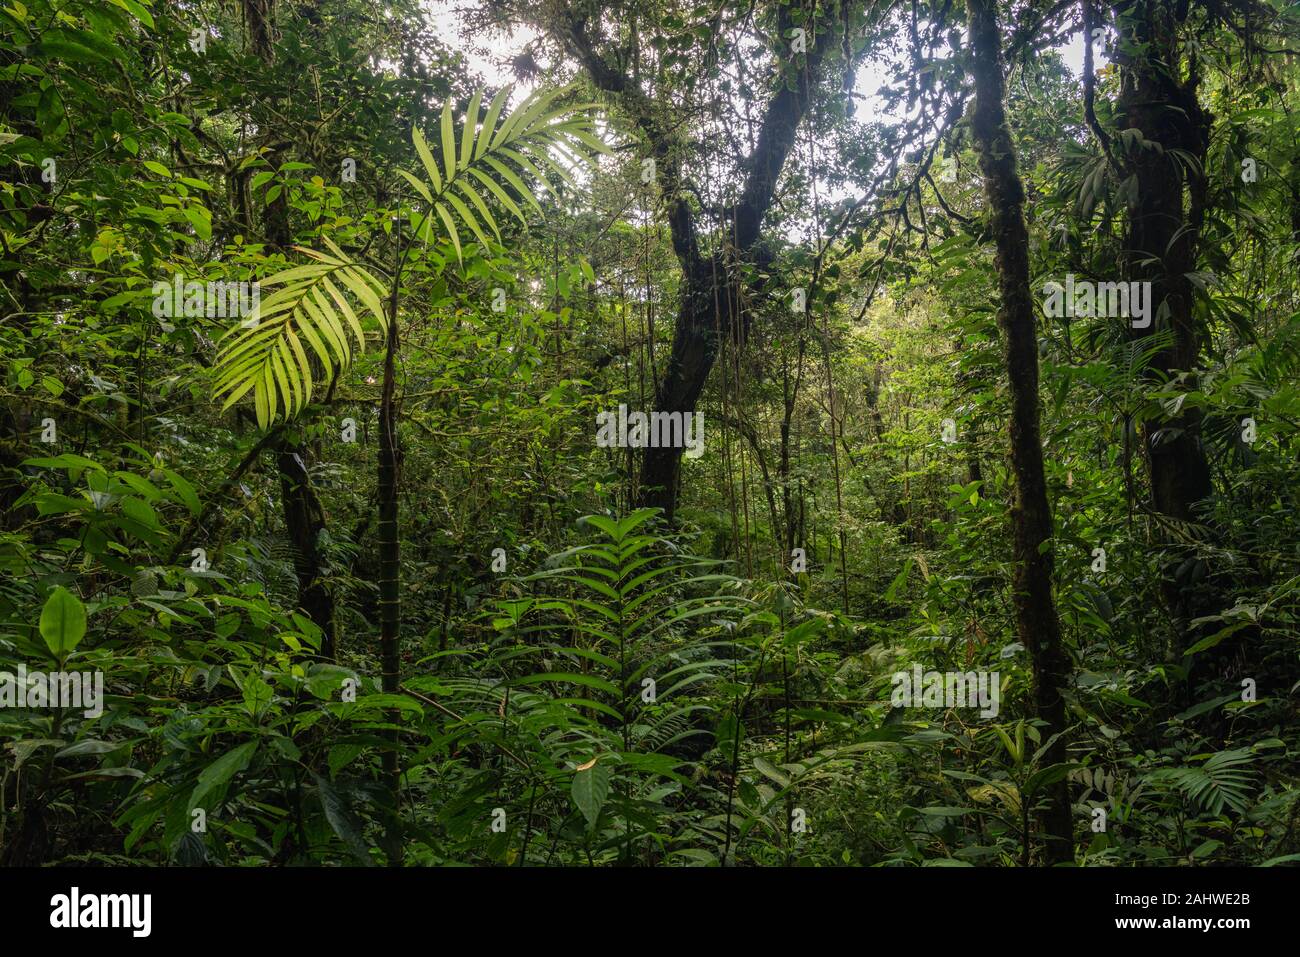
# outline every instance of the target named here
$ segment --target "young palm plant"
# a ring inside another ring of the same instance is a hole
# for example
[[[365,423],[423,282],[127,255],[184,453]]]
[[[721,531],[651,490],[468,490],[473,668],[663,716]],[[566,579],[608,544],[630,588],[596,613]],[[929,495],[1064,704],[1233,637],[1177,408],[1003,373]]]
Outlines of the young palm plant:
[[[368,327],[377,327],[380,336],[389,337],[393,297],[400,288],[400,273],[414,252],[413,241],[448,245],[463,263],[463,231],[490,251],[503,240],[493,205],[505,209],[526,226],[525,206],[543,212],[530,181],[546,184],[548,173],[576,189],[570,168],[592,161],[594,153],[608,151],[597,137],[590,104],[554,106],[570,87],[532,94],[511,113],[502,115],[511,88],[498,92],[481,116],[483,91],[474,93],[458,136],[450,100],[442,108],[439,159],[418,127],[412,131],[413,144],[425,176],[397,170],[423,200],[423,208],[402,208],[398,216],[412,227],[396,243],[396,261],[387,281],[378,265],[357,263],[327,237],[320,237],[328,252],[294,246],[312,261],[259,280],[262,287],[278,287],[252,317],[245,317],[225,334],[215,366],[214,398],[226,397],[224,411],[252,392],[259,426],[267,428],[279,419],[291,419],[310,403],[314,377],[328,380],[347,371],[357,349],[365,349]],[[313,371],[308,349],[320,363]],[[444,259],[429,257],[435,270]]]
[[[326,237],[321,238],[329,253],[294,247],[313,262],[288,268],[262,281],[262,285],[279,287],[262,305],[259,313],[230,330],[215,366],[215,397],[226,396],[225,409],[252,392],[259,426],[268,428],[279,418],[291,419],[310,403],[314,374],[330,381],[350,368],[355,348],[365,348],[367,324],[376,327],[386,343],[379,420],[378,509],[379,571],[382,689],[388,695],[399,691],[398,656],[400,547],[397,532],[398,498],[395,367],[400,343],[399,315],[402,271],[420,246],[449,246],[463,264],[463,231],[488,249],[503,238],[491,205],[501,206],[526,226],[525,205],[542,212],[532,184],[547,184],[548,174],[574,187],[569,167],[593,161],[595,153],[608,151],[597,136],[591,104],[557,105],[571,88],[533,93],[508,115],[504,110],[511,88],[499,90],[482,113],[483,91],[473,94],[458,135],[451,101],[443,106],[436,155],[420,129],[414,129],[411,138],[425,176],[399,171],[424,204],[399,208],[394,262],[386,281],[374,275],[380,268],[356,262]],[[396,744],[385,756],[385,775],[396,795],[398,780]],[[450,257],[429,254],[429,269],[436,273]],[[302,341],[315,353],[315,370]]]

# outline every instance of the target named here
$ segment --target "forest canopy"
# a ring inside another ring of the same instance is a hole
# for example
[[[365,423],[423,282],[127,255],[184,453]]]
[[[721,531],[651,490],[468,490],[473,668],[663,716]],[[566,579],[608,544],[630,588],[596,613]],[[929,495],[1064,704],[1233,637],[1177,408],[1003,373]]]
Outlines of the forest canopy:
[[[996,866],[1278,865],[1300,863],[1300,284],[1300,8],[1280,0],[878,0],[464,0],[8,0],[0,13],[0,857],[3,865]]]

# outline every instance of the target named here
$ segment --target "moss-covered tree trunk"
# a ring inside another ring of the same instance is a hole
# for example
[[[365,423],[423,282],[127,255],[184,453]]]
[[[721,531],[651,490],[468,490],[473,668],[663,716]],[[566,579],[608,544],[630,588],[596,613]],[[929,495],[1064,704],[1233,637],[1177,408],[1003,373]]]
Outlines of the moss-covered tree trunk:
[[[1018,637],[1031,655],[1034,683],[1033,695],[1036,715],[1046,723],[1044,739],[1064,731],[1066,719],[1062,688],[1067,683],[1069,667],[1053,597],[1052,517],[1047,496],[1040,432],[1039,381],[1036,311],[1029,284],[1028,235],[1023,213],[1025,194],[1018,171],[1016,153],[1005,118],[1002,46],[995,0],[968,0],[970,59],[976,94],[971,126],[979,155],[996,254],[1000,299],[998,319],[1002,331],[1011,403],[1010,430],[1011,461],[1015,482],[1015,502],[1012,513],[1015,567],[1013,585]],[[1049,787],[1039,821],[1046,841],[1045,856],[1050,863],[1073,861],[1073,827],[1067,783],[1063,780]],[[1047,765],[1064,761],[1064,739],[1062,735],[1047,750],[1042,761]]]
[[[1157,384],[1180,377],[1187,392],[1197,389],[1195,374],[1201,350],[1194,312],[1194,290],[1188,275],[1195,271],[1206,198],[1205,162],[1208,154],[1211,117],[1198,105],[1199,76],[1195,53],[1183,60],[1178,31],[1187,12],[1165,2],[1131,1],[1115,4],[1116,24],[1123,39],[1117,59],[1122,72],[1118,108],[1121,126],[1141,134],[1141,145],[1124,153],[1124,173],[1137,179],[1129,207],[1125,249],[1128,279],[1150,282],[1153,320],[1147,328],[1131,333],[1141,340],[1168,329],[1172,338],[1151,360],[1151,382]],[[1178,523],[1197,520],[1196,506],[1212,494],[1211,470],[1203,442],[1201,409],[1193,403],[1183,403],[1174,415],[1147,416],[1141,424],[1153,509]],[[1197,639],[1190,622],[1212,605],[1203,585],[1194,584],[1178,551],[1181,536],[1168,536],[1164,543],[1175,550],[1164,572],[1163,591],[1173,618],[1175,641],[1180,652]]]

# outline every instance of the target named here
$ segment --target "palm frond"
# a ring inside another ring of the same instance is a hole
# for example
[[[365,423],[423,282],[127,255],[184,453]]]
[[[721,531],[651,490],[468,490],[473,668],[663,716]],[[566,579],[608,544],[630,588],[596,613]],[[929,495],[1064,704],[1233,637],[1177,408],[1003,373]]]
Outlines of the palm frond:
[[[435,236],[450,243],[463,262],[462,230],[485,248],[491,248],[490,232],[500,243],[501,231],[491,207],[498,205],[526,224],[525,207],[542,208],[528,180],[546,183],[549,174],[574,187],[572,172],[551,153],[560,150],[571,163],[590,162],[594,153],[609,152],[597,135],[590,105],[553,106],[570,88],[534,93],[508,115],[503,110],[511,88],[500,90],[482,112],[483,91],[473,94],[459,139],[450,101],[443,108],[437,137],[439,158],[419,128],[413,130],[414,147],[425,177],[398,170],[428,207],[410,216],[415,235],[427,243]],[[260,307],[260,315],[250,330],[244,322],[222,338],[237,337],[217,356],[214,398],[225,396],[225,410],[252,392],[258,424],[264,428],[281,417],[290,418],[311,402],[314,380],[311,353],[319,360],[316,372],[328,380],[349,368],[356,348],[365,348],[367,320],[372,319],[386,333],[388,319],[383,306],[385,284],[351,260],[329,239],[321,237],[330,253],[295,247],[314,262],[292,267],[261,281],[262,287],[281,286]]]
[[[573,167],[593,161],[595,154],[610,152],[598,135],[590,104],[554,107],[554,103],[571,89],[567,87],[547,92],[537,91],[506,116],[502,110],[512,88],[499,90],[482,112],[483,90],[477,91],[471,99],[458,145],[450,101],[443,108],[438,137],[441,163],[423,132],[415,127],[411,136],[424,173],[423,178],[405,170],[399,171],[426,204],[427,211],[413,220],[417,233],[425,243],[436,237],[450,241],[459,261],[463,261],[462,229],[486,249],[490,248],[489,231],[499,244],[502,233],[488,198],[493,199],[521,222],[527,223],[523,207],[530,206],[540,213],[542,208],[529,180],[545,185],[552,176],[576,190],[571,168],[552,154],[557,152]]]
[[[329,255],[302,247],[294,247],[314,261],[304,265],[292,267],[261,281],[261,286],[281,287],[260,303],[259,313],[249,329],[247,321],[229,330],[223,338],[236,337],[219,353],[215,366],[214,399],[226,395],[223,411],[252,391],[258,424],[264,429],[281,417],[290,418],[312,401],[314,373],[308,353],[314,354],[327,377],[349,368],[356,348],[364,348],[367,320],[373,319],[382,333],[388,328],[383,303],[385,285],[365,268],[351,261],[334,243],[324,238]]]

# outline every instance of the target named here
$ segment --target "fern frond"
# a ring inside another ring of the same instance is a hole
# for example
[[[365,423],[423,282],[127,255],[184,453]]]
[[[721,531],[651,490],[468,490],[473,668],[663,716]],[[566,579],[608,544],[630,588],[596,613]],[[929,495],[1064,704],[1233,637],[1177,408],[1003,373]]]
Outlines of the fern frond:
[[[1242,814],[1249,807],[1249,792],[1253,786],[1254,772],[1251,766],[1257,757],[1244,748],[1212,754],[1200,767],[1188,766],[1154,772],[1151,779],[1168,781],[1184,794],[1202,810],[1216,816],[1222,813],[1225,807]]]

